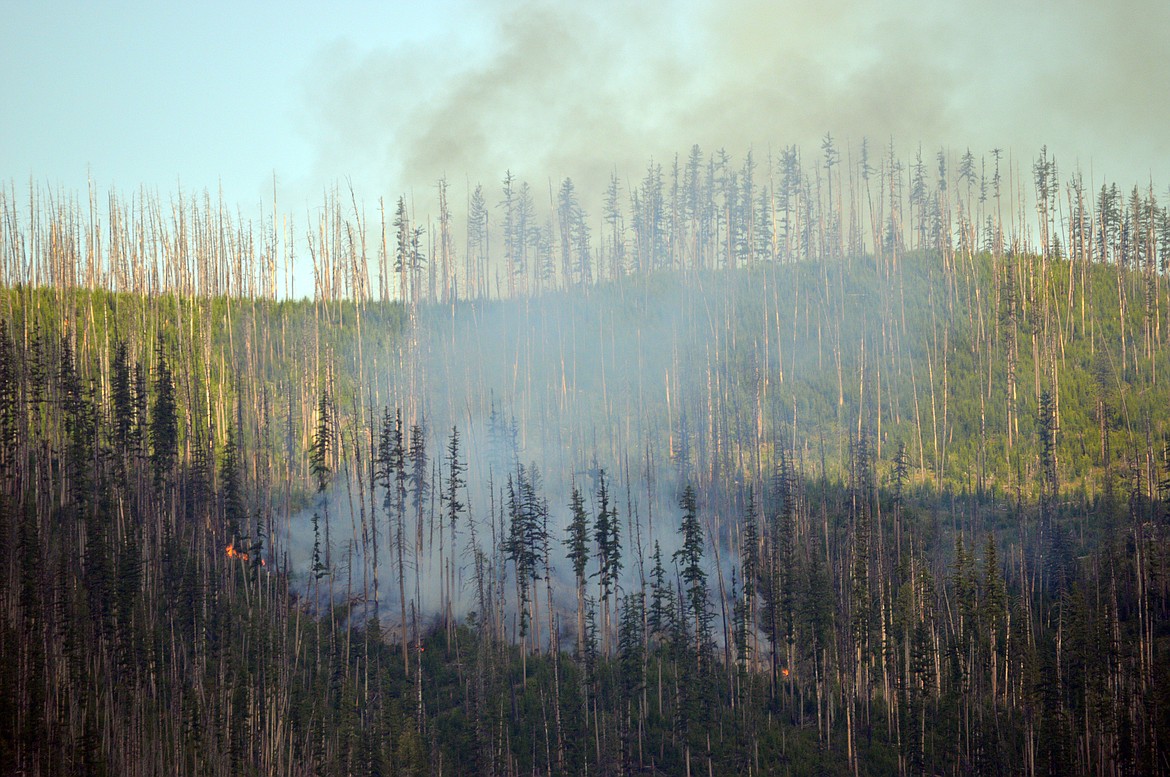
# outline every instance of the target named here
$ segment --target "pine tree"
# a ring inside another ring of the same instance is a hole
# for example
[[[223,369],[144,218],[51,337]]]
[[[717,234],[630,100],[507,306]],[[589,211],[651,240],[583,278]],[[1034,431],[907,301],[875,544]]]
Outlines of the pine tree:
[[[116,458],[116,464],[124,471],[127,466],[134,422],[134,400],[127,344],[123,339],[116,342],[111,368],[111,414],[113,421],[113,446]]]
[[[749,649],[748,636],[749,610],[746,597],[740,595],[736,570],[733,566],[731,574],[732,628],[732,640],[735,648],[734,659],[737,671],[740,676],[746,675],[748,666]]]
[[[1069,581],[1070,550],[1066,544],[1063,530],[1056,520],[1056,510],[1059,492],[1057,476],[1055,403],[1049,389],[1043,389],[1040,394],[1036,428],[1039,455],[1040,475],[1040,493],[1039,497],[1041,544],[1044,555],[1043,573],[1045,581],[1053,592],[1063,592]]]
[[[481,285],[483,281],[487,256],[488,228],[488,211],[482,185],[477,184],[471,197],[468,208],[467,231],[467,249],[465,273],[465,294],[472,300],[482,293]]]
[[[517,288],[526,291],[528,275],[531,263],[534,244],[539,236],[539,228],[536,223],[535,205],[528,181],[523,181],[516,193],[513,226],[514,234],[512,238],[515,254],[513,270],[516,275]]]
[[[11,476],[14,471],[15,459],[18,446],[18,393],[19,389],[15,349],[6,320],[0,319],[0,470]]]
[[[763,613],[765,635],[769,641],[771,656],[772,689],[775,693],[779,687],[781,663],[780,658],[781,643],[785,645],[787,664],[791,666],[796,635],[797,585],[795,547],[795,497],[788,455],[782,449],[779,454],[772,490],[773,500],[777,505],[771,513],[767,544],[767,563],[761,566],[758,577],[764,602]]]
[[[564,178],[557,197],[557,218],[561,240],[562,274],[566,285],[580,284],[586,285],[592,282],[593,276],[589,245],[589,232],[585,213],[580,204],[575,187],[571,178]]]
[[[457,427],[453,425],[446,448],[448,469],[448,475],[444,491],[445,515],[452,542],[451,553],[453,558],[457,551],[455,546],[457,526],[460,518],[465,511],[466,507],[460,496],[460,491],[466,488],[465,476],[466,464],[460,460],[460,441]]]
[[[156,372],[154,386],[155,401],[150,420],[151,465],[156,489],[161,489],[174,467],[178,451],[177,420],[174,381],[166,357],[162,336],[160,333],[156,347]]]
[[[645,684],[645,664],[643,627],[645,614],[644,595],[640,592],[627,594],[622,600],[618,630],[618,666],[621,692],[620,711],[623,762],[628,770],[634,770],[638,752],[639,725],[635,717],[640,720],[640,697]]]
[[[852,509],[853,515],[853,536],[851,582],[852,637],[856,687],[854,692],[868,694],[868,690],[860,687],[866,680],[866,672],[869,662],[869,645],[871,632],[872,610],[870,580],[871,510],[871,499],[873,486],[868,437],[864,429],[856,441],[853,467],[854,475]]]
[[[609,240],[603,247],[603,251],[608,253],[608,270],[610,278],[617,279],[627,271],[625,254],[626,248],[624,222],[620,202],[621,185],[617,172],[612,172],[606,192],[603,207],[604,222],[609,226]],[[599,263],[598,274],[599,278],[605,277],[605,268]]]
[[[331,405],[326,391],[321,389],[318,396],[317,419],[310,454],[310,472],[313,478],[316,490],[319,495],[324,493],[329,485],[332,473],[330,463],[330,456],[333,446],[332,435],[333,421],[331,411]]]
[[[417,294],[418,290],[411,287],[410,283],[417,265],[414,254],[415,242],[415,234],[405,200],[405,196],[400,196],[397,201],[393,225],[395,229],[395,248],[393,266],[394,271],[399,274],[399,296],[404,301],[413,300]]]
[[[228,544],[232,546],[248,538],[242,527],[247,519],[242,490],[240,471],[238,444],[234,424],[229,424],[223,451],[220,474],[224,522]]]
[[[140,460],[145,459],[147,452],[147,442],[149,438],[149,419],[148,415],[149,393],[145,371],[141,362],[136,360],[134,365],[133,378],[133,409],[134,421],[131,431],[131,445],[134,456]]]
[[[966,547],[962,534],[958,533],[955,538],[955,558],[951,582],[956,600],[958,620],[955,636],[958,642],[958,652],[957,659],[960,665],[965,664],[970,647],[969,643],[974,638],[976,623],[976,604],[977,582],[972,554]]]
[[[520,464],[514,478],[510,475],[507,486],[508,493],[509,533],[505,548],[507,556],[515,566],[519,598],[520,634],[526,636],[532,621],[528,606],[532,603],[532,585],[542,577],[542,550],[546,541],[547,508],[539,496],[539,473],[534,464],[529,469]]]
[[[651,604],[648,616],[648,626],[652,637],[662,644],[666,644],[675,630],[676,613],[678,606],[675,595],[675,589],[664,568],[659,542],[655,540],[652,557],[651,582]]]
[[[681,579],[684,586],[687,607],[694,627],[694,645],[697,667],[701,670],[706,662],[711,644],[711,616],[707,575],[703,565],[704,543],[702,528],[698,520],[696,498],[693,487],[688,483],[680,499],[679,506],[683,513],[680,530],[683,545],[672,555],[675,563],[679,565]]]
[[[421,548],[423,529],[423,514],[430,491],[429,464],[426,446],[426,428],[423,423],[411,425],[407,455],[410,463],[409,486],[411,498],[411,506],[415,514],[417,546]]]
[[[610,600],[616,589],[622,566],[621,556],[620,523],[615,509],[611,508],[610,500],[605,470],[599,470],[597,498],[598,511],[594,524],[594,543],[597,550],[598,568],[595,575],[598,579],[600,602],[602,609],[602,636],[603,650],[608,656],[610,623]]]
[[[401,415],[401,411],[397,410],[392,420],[387,407],[384,412],[380,431],[377,458],[377,473],[385,489],[382,508],[386,511],[390,545],[395,555],[400,605],[400,634],[404,672],[409,673],[410,658],[407,633],[407,604],[405,592],[405,550],[406,538],[405,519],[407,496],[406,453]]]
[[[312,518],[312,524],[314,540],[311,555],[310,571],[314,580],[319,580],[329,574],[329,569],[325,562],[320,529],[320,513],[314,512]]]
[[[584,500],[575,482],[571,485],[570,512],[570,522],[564,544],[568,550],[567,557],[572,566],[576,582],[577,600],[577,657],[582,657],[584,646],[584,633],[586,569],[590,555],[588,518],[584,506]]]
[[[981,579],[980,619],[986,632],[989,657],[989,665],[993,701],[998,701],[1000,690],[999,678],[1000,670],[998,658],[1000,654],[999,640],[1004,634],[1004,624],[1007,614],[1007,594],[998,557],[997,545],[993,534],[988,533],[985,546]]]
[[[98,421],[97,410],[93,401],[93,385],[87,391],[83,387],[74,362],[74,354],[71,342],[67,337],[62,337],[59,377],[66,447],[67,479],[70,497],[80,516],[84,516],[96,502],[94,490],[98,478],[97,461],[100,454],[96,438]]]
[[[760,542],[756,500],[754,490],[749,488],[747,504],[744,517],[740,564],[742,573],[742,599],[734,599],[742,612],[736,612],[739,622],[738,632],[742,632],[742,645],[738,646],[739,655],[745,660],[749,647],[747,637],[748,631],[754,631],[754,621],[756,610],[757,582],[761,573],[759,554],[759,546]]]

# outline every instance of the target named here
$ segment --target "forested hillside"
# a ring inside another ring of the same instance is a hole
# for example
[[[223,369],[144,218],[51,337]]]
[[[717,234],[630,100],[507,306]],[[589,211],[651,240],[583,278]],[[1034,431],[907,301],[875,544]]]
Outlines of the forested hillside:
[[[679,169],[679,194],[663,194],[651,175],[631,198],[629,230],[615,190],[607,230],[594,236],[562,186],[556,231],[565,245],[531,254],[565,260],[542,275],[516,245],[505,205],[502,258],[471,227],[463,269],[443,217],[433,240],[401,206],[378,261],[366,261],[369,225],[331,209],[308,239],[317,293],[312,300],[277,299],[279,242],[271,223],[254,233],[205,202],[123,209],[112,195],[107,225],[67,208],[4,200],[0,355],[0,771],[29,774],[202,774],[1165,773],[1170,703],[1170,476],[1165,209],[1136,191],[1130,210],[1106,187],[1096,214],[1067,188],[1074,215],[1058,217],[1054,162],[1037,160],[1037,244],[1006,229],[972,157],[953,181],[940,155],[938,183],[901,196],[897,159],[845,173],[829,138],[812,187],[794,155],[783,159],[794,189],[750,184],[753,167],[699,161]]]

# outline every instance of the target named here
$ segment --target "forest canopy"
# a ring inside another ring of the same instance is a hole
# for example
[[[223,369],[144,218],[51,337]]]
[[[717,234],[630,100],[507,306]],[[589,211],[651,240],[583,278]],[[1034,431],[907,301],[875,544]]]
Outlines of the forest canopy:
[[[77,198],[34,187],[0,193],[0,771],[20,773],[712,773],[1165,772],[1167,747],[1170,422],[1167,412],[1170,216],[1151,185],[1125,190],[1063,173],[1043,148],[1024,171],[1001,152],[897,156],[892,148],[842,147],[828,134],[814,153],[788,148],[762,159],[697,148],[588,194],[566,178],[541,194],[506,171],[498,183],[469,185],[458,217],[445,180],[435,188],[435,217],[420,215],[406,195],[368,206],[335,191],[305,225],[275,211],[253,222],[204,196]],[[296,274],[312,277],[312,297],[295,299]]]

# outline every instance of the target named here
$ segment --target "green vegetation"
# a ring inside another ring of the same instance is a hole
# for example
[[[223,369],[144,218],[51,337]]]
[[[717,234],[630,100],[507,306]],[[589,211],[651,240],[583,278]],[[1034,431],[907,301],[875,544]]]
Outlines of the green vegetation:
[[[568,223],[563,283],[525,289],[540,276],[511,274],[516,299],[436,294],[372,300],[315,258],[320,293],[314,301],[277,301],[243,293],[139,292],[9,284],[0,299],[0,772],[27,774],[689,774],[1165,773],[1170,739],[1170,460],[1168,292],[1152,225],[1143,249],[1109,231],[1098,253],[1060,250],[1079,241],[1047,230],[1040,253],[976,252],[970,239],[956,249],[931,232],[930,197],[914,194],[916,232],[878,218],[879,251],[846,253],[841,221],[821,213],[784,239],[823,248],[767,255],[731,219],[691,264],[664,260],[676,246],[670,232],[652,229],[604,250],[651,257],[628,273],[591,273],[587,224],[572,186],[562,186],[559,207]],[[403,205],[396,218],[408,249],[394,267],[409,289],[427,288],[420,231]]]

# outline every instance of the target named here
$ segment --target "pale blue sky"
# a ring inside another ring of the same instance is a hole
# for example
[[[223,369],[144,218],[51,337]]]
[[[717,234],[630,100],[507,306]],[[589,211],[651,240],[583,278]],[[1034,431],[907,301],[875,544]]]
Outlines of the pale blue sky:
[[[146,185],[168,195],[181,179],[184,188],[215,191],[221,181],[228,198],[249,201],[270,196],[274,171],[282,185],[314,188],[315,143],[307,86],[315,76],[311,70],[329,48],[343,46],[362,51],[419,45],[429,41],[460,39],[469,47],[468,32],[448,25],[453,17],[475,18],[468,2],[322,4],[318,3],[152,2],[6,2],[0,31],[0,106],[0,176],[22,183],[32,176],[38,183],[84,190],[89,174],[103,188],[115,184],[122,192]]]
[[[855,144],[863,134],[882,146],[893,136],[907,157],[916,146],[985,153],[995,146],[1011,149],[1026,168],[1045,143],[1067,172],[1078,162],[1086,172],[1127,185],[1153,178],[1159,193],[1170,183],[1170,4],[1162,0],[991,2],[754,0],[623,3],[477,2],[302,3],[0,2],[0,179],[83,192],[89,175],[103,192],[112,185],[126,193],[144,185],[168,198],[181,180],[186,191],[223,188],[226,200],[247,210],[270,193],[275,172],[283,206],[296,210],[320,201],[322,188],[350,181],[363,201],[431,190],[437,176],[494,184],[509,167],[535,184],[573,174],[594,190],[613,168],[636,180],[650,155],[663,160],[695,143],[740,154],[797,143],[813,154],[825,130]]]

